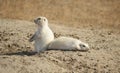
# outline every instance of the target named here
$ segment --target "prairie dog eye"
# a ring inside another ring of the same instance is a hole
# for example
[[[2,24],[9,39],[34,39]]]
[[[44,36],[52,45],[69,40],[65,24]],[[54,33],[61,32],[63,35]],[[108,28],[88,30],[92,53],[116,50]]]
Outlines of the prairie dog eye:
[[[83,47],[87,47],[85,45],[82,44],[79,46]]]
[[[81,46],[85,47],[87,46],[83,45]]]
[[[41,20],[41,18],[36,19],[39,20]]]

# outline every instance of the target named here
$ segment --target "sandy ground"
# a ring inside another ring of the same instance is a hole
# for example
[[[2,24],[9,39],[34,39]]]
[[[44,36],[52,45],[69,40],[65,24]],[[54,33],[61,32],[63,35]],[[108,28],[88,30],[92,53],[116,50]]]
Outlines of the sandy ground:
[[[0,73],[120,73],[120,0],[0,0]],[[29,21],[33,21],[33,17],[34,18],[38,16],[43,16],[47,17],[50,23],[50,26],[53,31],[55,35],[55,37],[64,36],[68,36],[76,38],[88,43],[90,45],[90,49],[88,52],[74,51],[66,51],[52,50],[46,51],[43,53],[38,54],[34,55],[31,55],[31,51],[34,50],[33,43],[28,42],[28,40],[32,34],[33,34],[36,29],[35,24]]]
[[[55,37],[64,36],[70,36],[81,40],[88,43],[90,46],[90,50],[86,52],[76,51],[66,51],[52,50],[48,50],[44,52],[39,54],[33,55],[30,54],[30,51],[34,50],[33,43],[28,42],[28,40],[32,34],[33,34],[36,29],[35,24],[31,22],[18,20],[4,19],[0,19],[0,65],[0,73],[46,73],[120,73],[120,31],[116,29],[110,29],[92,28],[91,26],[84,28],[86,29],[80,28],[76,28],[68,27],[58,24],[58,25],[51,23],[50,26],[54,33],[55,33]]]

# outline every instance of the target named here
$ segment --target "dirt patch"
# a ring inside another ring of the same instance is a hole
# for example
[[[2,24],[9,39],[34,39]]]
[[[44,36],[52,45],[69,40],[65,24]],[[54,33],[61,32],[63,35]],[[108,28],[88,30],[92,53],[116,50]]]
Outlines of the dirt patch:
[[[94,73],[92,72],[99,73],[119,73],[120,71],[120,65],[119,67],[120,61],[120,31],[115,29],[98,29],[93,28],[90,26],[86,28],[77,28],[67,27],[57,24],[50,24],[50,26],[53,31],[55,35],[55,37],[64,36],[68,36],[76,38],[88,43],[90,45],[90,49],[88,52],[74,51],[66,51],[52,50],[46,51],[43,53],[38,54],[34,55],[29,55],[30,51],[34,50],[33,44],[29,42],[28,41],[28,40],[32,34],[33,34],[36,29],[35,24],[27,21],[14,20],[8,19],[0,19],[0,65],[0,72],[3,73],[9,73],[7,72],[16,73],[89,73],[87,72]]]

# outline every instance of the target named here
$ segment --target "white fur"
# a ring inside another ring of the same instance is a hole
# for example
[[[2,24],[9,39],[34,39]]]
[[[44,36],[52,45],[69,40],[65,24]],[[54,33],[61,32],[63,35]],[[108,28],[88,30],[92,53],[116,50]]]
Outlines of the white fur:
[[[50,28],[48,26],[48,20],[44,17],[39,17],[34,20],[34,21],[38,26],[38,28],[34,35],[31,37],[29,41],[31,41],[29,42],[35,41],[34,45],[36,50],[37,53],[38,51],[38,53],[42,51],[46,50],[49,43],[54,40],[54,35]]]
[[[85,51],[89,50],[89,48],[88,44],[85,43],[73,38],[67,37],[61,37],[57,38],[50,43],[48,47],[48,49],[62,50],[78,50]]]

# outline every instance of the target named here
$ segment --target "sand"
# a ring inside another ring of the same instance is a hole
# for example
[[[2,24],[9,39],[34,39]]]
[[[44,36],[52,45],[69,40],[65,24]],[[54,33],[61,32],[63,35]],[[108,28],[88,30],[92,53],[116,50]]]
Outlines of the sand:
[[[34,47],[32,42],[31,44],[28,40],[35,31],[36,29],[36,27],[34,23],[27,21],[18,20],[6,19],[0,19],[0,73],[46,73],[120,73],[120,31],[117,29],[111,29],[97,28],[93,28],[90,26],[85,28],[69,27],[63,25],[51,23],[49,25],[53,31],[55,35],[55,37],[64,36],[68,36],[76,38],[88,43],[90,47],[90,50],[86,52],[76,51],[70,51],[50,50],[46,50],[45,52],[38,54],[32,55],[30,52],[34,50]]]
[[[120,0],[35,0],[0,0],[0,73],[120,73]],[[76,38],[89,44],[90,46],[90,50],[86,52],[76,51],[70,51],[50,50],[46,50],[45,52],[38,54],[34,55],[30,52],[34,50],[34,48],[33,44],[28,41],[31,36],[35,32],[36,28],[35,24],[31,22],[33,21],[33,19],[38,16],[43,16],[47,17],[50,23],[50,26],[53,31],[55,35],[55,37],[64,36],[68,36]]]

